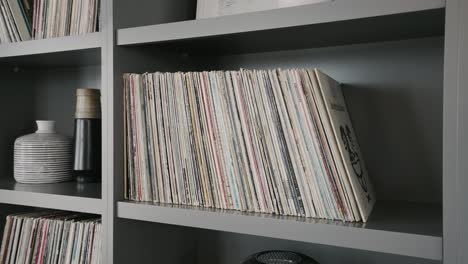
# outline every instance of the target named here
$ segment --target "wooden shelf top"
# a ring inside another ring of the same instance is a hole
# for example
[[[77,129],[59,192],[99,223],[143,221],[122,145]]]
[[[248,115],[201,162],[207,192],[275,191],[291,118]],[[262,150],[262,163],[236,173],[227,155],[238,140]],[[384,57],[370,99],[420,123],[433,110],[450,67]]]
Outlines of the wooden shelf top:
[[[183,206],[160,205],[124,201],[118,203],[117,216],[122,218],[205,229],[291,240],[379,252],[436,260],[442,260],[442,214],[440,206],[397,202],[386,203],[382,202],[378,203],[367,223],[351,223],[305,218],[277,216],[261,214]]]
[[[0,64],[31,65],[87,65],[100,64],[101,60],[102,34],[99,32],[86,34],[46,39],[33,40],[11,43],[6,43],[0,44]]]
[[[384,40],[403,39],[410,37],[423,37],[443,34],[444,22],[443,10],[446,1],[440,0],[412,1],[398,0],[335,0],[333,1],[295,7],[202,19],[122,29],[117,30],[117,44],[121,46],[149,44],[168,46],[176,50],[185,50],[189,52],[201,50],[208,52],[223,52],[230,53],[302,48]]]
[[[95,183],[80,184],[75,182],[69,182],[53,184],[25,184],[17,183],[13,180],[4,180],[0,181],[0,203],[36,207],[55,209],[88,213],[99,214],[103,213],[104,209],[104,203],[101,198],[101,183]]]

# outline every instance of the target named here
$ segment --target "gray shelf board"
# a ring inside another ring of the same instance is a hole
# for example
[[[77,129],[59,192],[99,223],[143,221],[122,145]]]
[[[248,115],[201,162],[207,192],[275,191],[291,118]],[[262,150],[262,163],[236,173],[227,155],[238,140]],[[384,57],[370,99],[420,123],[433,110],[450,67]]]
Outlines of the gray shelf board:
[[[101,183],[93,183],[79,184],[75,182],[70,182],[51,184],[27,184],[17,183],[13,180],[0,180],[0,203],[36,207],[55,209],[88,213],[99,214],[103,212],[103,204],[101,197]]]
[[[347,223],[335,221],[295,217],[275,216],[271,215],[183,206],[168,205],[123,201],[118,203],[117,210],[117,216],[121,218],[145,221],[204,229],[214,230],[305,242],[386,253],[436,260],[442,260],[442,211],[440,206],[400,202],[379,202],[367,223]]]
[[[22,65],[33,66],[37,65],[54,66],[97,65],[101,63],[102,34],[100,32],[92,33],[73,36],[69,36],[56,38],[26,41],[22,42],[0,44],[0,64],[7,65]]]
[[[154,25],[123,29],[117,30],[117,45],[122,46],[127,46],[149,44],[185,53],[203,53],[210,54],[247,53],[251,52],[307,48],[402,39],[416,38],[443,35],[444,31],[444,11],[445,1],[437,0],[422,1],[388,0],[336,0],[331,2],[259,12]]]

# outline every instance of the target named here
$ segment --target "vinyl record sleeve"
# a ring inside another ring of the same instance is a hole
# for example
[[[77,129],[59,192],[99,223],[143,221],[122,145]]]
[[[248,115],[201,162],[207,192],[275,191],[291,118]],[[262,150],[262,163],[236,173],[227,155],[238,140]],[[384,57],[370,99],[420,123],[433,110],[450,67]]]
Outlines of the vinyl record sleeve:
[[[373,186],[369,178],[368,172],[355,134],[340,85],[337,81],[328,76],[315,68],[314,72],[319,83],[321,92],[333,129],[337,145],[340,151],[341,157],[343,163],[353,190],[354,196],[358,205],[362,220],[366,222],[374,206],[376,199]]]

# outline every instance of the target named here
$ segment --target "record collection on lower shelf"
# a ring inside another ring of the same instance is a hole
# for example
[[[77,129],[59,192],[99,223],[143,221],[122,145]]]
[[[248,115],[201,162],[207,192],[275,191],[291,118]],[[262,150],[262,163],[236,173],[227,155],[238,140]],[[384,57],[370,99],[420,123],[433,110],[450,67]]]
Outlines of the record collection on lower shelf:
[[[15,214],[7,216],[5,225],[0,253],[0,263],[87,263],[96,264],[101,262],[102,227],[101,218],[94,215],[90,215],[77,213],[47,210],[28,213]]]
[[[215,71],[209,72],[124,74],[124,85],[126,149],[126,196],[129,200],[188,205],[245,211],[352,221],[366,221],[375,203],[375,197],[339,83],[317,69]]]

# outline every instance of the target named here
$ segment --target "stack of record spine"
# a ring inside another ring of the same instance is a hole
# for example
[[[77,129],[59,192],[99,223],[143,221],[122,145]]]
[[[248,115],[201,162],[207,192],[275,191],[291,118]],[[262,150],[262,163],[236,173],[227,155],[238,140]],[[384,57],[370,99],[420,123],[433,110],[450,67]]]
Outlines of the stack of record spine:
[[[257,70],[128,74],[124,75],[124,90],[126,146],[126,196],[132,200],[197,206],[286,215],[355,221],[366,221],[375,202],[375,198],[339,83],[317,69]]]

